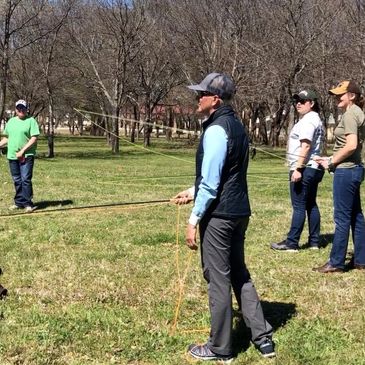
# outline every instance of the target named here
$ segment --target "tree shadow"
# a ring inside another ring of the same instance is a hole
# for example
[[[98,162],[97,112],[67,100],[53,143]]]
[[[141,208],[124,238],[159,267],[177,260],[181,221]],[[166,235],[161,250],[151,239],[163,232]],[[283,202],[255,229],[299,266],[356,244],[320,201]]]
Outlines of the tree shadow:
[[[274,332],[280,328],[285,326],[288,321],[296,314],[296,305],[293,303],[269,302],[265,301],[261,301],[262,306],[265,318],[270,324],[273,328]],[[234,354],[247,351],[250,345],[251,339],[251,333],[250,329],[246,326],[241,313],[235,310],[234,315],[240,318],[237,318],[235,327],[233,331],[233,350]]]
[[[107,150],[85,151],[72,150],[64,151],[58,151],[56,154],[56,159],[48,158],[46,154],[39,153],[36,159],[51,163],[53,162],[57,162],[57,158],[63,158],[83,160],[95,159],[98,160],[119,160],[122,158],[126,158],[139,160],[142,157],[154,157],[157,155],[153,152],[157,151],[158,154],[163,153],[164,149],[159,148],[155,149],[151,148],[147,150],[142,150],[137,149],[133,150],[128,150],[121,152],[117,153],[113,153]],[[176,150],[172,153],[169,149],[167,159],[170,156],[181,158],[186,158],[186,153]],[[160,157],[164,157],[161,154]]]
[[[45,209],[49,207],[53,207],[58,206],[56,207],[61,207],[74,204],[73,203],[73,200],[56,200],[52,201],[43,201],[35,202],[34,205],[37,206],[37,210]]]

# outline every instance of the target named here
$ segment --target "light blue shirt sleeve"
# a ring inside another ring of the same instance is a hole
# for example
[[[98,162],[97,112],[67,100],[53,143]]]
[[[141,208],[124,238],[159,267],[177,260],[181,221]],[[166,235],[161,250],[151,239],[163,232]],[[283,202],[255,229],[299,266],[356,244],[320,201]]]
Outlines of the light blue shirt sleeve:
[[[226,159],[228,146],[227,148],[228,137],[224,129],[220,126],[215,125],[208,128],[205,133],[203,139],[204,156],[203,157],[201,173],[202,177],[191,215],[189,219],[189,223],[195,226],[200,220],[214,199],[217,197],[218,189],[221,179],[222,170]]]

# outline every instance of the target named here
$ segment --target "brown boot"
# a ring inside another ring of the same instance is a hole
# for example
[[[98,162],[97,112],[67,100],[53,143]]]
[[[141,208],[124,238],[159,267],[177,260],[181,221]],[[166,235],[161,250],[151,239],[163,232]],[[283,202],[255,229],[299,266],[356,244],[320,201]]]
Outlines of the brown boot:
[[[344,270],[340,268],[334,267],[328,263],[325,264],[319,267],[313,268],[312,270],[317,272],[324,273],[334,273],[339,272],[343,273],[344,271]]]

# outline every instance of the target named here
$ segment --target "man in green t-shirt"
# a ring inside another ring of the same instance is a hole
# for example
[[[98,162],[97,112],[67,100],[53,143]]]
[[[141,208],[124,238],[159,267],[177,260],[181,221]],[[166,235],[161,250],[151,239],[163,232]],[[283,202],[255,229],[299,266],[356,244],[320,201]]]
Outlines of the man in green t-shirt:
[[[18,100],[15,105],[16,107],[16,116],[9,119],[4,130],[5,137],[0,142],[0,148],[7,144],[7,154],[11,175],[13,179],[15,190],[14,204],[9,209],[17,209],[24,208],[26,212],[31,212],[37,208],[33,205],[32,198],[33,195],[32,180],[33,169],[37,143],[37,138],[40,133],[36,119],[28,115],[28,106],[25,100]]]

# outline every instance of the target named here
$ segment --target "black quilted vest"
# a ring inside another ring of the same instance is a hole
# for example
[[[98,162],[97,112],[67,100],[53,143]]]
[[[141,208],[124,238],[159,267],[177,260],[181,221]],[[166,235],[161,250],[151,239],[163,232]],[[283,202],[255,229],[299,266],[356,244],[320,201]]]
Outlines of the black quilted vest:
[[[201,172],[202,163],[204,155],[203,141],[206,130],[213,125],[219,125],[224,129],[228,137],[228,147],[226,160],[222,171],[221,182],[218,189],[218,194],[216,199],[212,203],[205,214],[205,218],[207,214],[215,217],[228,218],[237,218],[251,215],[248,194],[247,183],[246,179],[248,163],[248,154],[249,150],[248,139],[244,126],[237,117],[232,107],[227,104],[218,108],[203,124],[203,132],[196,155],[196,166],[195,197],[196,197],[202,177]]]

